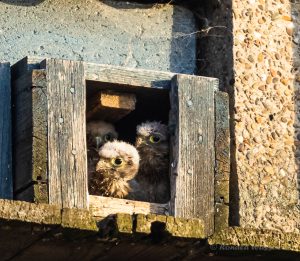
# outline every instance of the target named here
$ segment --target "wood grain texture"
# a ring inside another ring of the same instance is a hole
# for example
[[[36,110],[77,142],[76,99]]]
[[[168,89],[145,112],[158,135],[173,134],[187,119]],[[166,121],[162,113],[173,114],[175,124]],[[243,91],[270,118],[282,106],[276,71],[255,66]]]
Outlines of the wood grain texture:
[[[126,85],[136,87],[165,89],[169,90],[171,87],[171,80],[176,74],[171,72],[150,70],[142,69],[128,68],[120,66],[93,63],[83,62],[84,69],[85,73],[85,79],[88,81],[96,81]],[[29,69],[44,69],[46,63],[47,57],[29,56],[20,61],[22,64],[26,61]],[[214,85],[214,90],[217,91],[219,90],[219,84]],[[202,78],[208,80],[213,78],[201,76]]]
[[[14,177],[15,197],[22,200],[22,195],[27,195],[25,200],[39,202],[48,203],[46,190],[44,195],[39,193],[36,195],[34,194],[31,200],[28,197],[29,193],[23,193],[23,189],[36,182],[46,183],[48,179],[47,172],[47,103],[46,80],[46,75],[44,70],[33,70],[27,72],[19,78],[13,81],[13,104],[14,102],[13,119],[14,161]],[[18,195],[21,190],[22,194]]]
[[[155,215],[153,214],[144,215],[138,214],[136,217],[136,227],[135,231],[138,233],[149,234],[153,231],[154,224],[160,224],[160,225],[164,224],[164,230],[170,235],[175,237],[188,238],[205,238],[206,236],[204,232],[204,222],[200,219],[192,219],[178,218],[170,216]]]
[[[85,79],[88,81],[96,81],[126,85],[135,87],[148,88],[152,88],[165,89],[169,90],[171,87],[171,79],[177,74],[170,72],[158,71],[142,69],[128,68],[120,66],[93,63],[83,62],[84,69],[85,73]],[[45,62],[48,58],[34,56],[25,57],[25,58],[30,68],[41,69],[45,68]],[[214,85],[214,90],[217,91],[219,90],[219,84]],[[213,78],[207,77],[201,77],[208,80]],[[35,66],[39,66],[38,68]]]
[[[214,233],[217,233],[229,227],[229,205],[222,203],[217,203],[216,201],[215,206],[215,218]]]
[[[170,79],[176,74],[168,72],[163,72],[148,70],[127,68],[116,66],[98,64],[90,63],[84,63],[85,73],[86,80],[106,82],[127,85],[141,87],[150,88],[148,87],[163,89],[170,89]]]
[[[0,63],[0,198],[9,199],[13,197],[12,172],[12,136],[11,132],[12,130],[11,107],[11,78],[10,63]]]
[[[136,98],[135,94],[127,93],[122,93],[110,91],[101,91],[91,99],[88,101],[87,108],[87,120],[94,119],[98,120],[102,120],[110,122],[115,122],[121,119],[127,115],[134,110],[135,110]]]
[[[150,88],[148,87],[163,89],[170,89],[170,81],[175,74],[170,72],[165,72],[149,70],[128,68],[119,66],[100,64],[91,63],[83,62],[86,80],[94,81],[98,81],[118,84],[129,85],[137,87],[141,87]],[[27,64],[34,67],[35,69],[44,68],[45,64],[46,58],[42,57],[29,56],[20,61],[19,64]],[[13,69],[14,72],[18,73],[18,70]],[[40,67],[35,68],[36,64]]]
[[[19,221],[35,223],[40,224],[60,224],[61,220],[61,209],[57,206],[51,206],[47,204],[35,204],[22,201],[4,200],[0,200],[0,219],[12,220]]]
[[[49,181],[49,204],[57,204],[69,208],[88,208],[87,164],[86,147],[86,119],[85,115],[86,111],[86,91],[84,75],[84,70],[82,62],[76,62],[51,59],[47,59],[46,64],[47,80],[48,102],[48,159]]]
[[[115,198],[98,196],[90,195],[89,198],[89,208],[91,212],[94,217],[106,217],[110,215],[119,213],[136,214],[138,213],[143,214],[148,214],[152,213],[153,214],[166,215],[168,212],[168,204],[161,204],[145,202],[128,200]]]
[[[215,146],[216,152],[215,183],[215,231],[220,231],[225,228],[229,226],[229,187],[230,165],[230,144],[229,109],[229,98],[227,93],[223,92],[215,92],[215,121],[216,133]]]
[[[170,95],[171,99],[170,127],[171,131],[171,167],[171,199],[170,204],[171,210],[171,214],[176,217],[191,218],[199,218],[204,221],[205,231],[205,235],[212,235],[214,227],[214,181],[215,151],[214,147],[215,135],[214,93],[218,80],[194,76],[180,75],[176,75],[172,81],[172,87]]]
[[[100,102],[101,106],[111,108],[116,108],[128,110],[135,110],[136,98],[135,94],[125,93],[120,93],[112,91],[104,91],[100,93]]]
[[[48,178],[47,169],[47,147],[48,149],[47,142],[47,119],[48,115],[47,104],[47,93],[46,74],[45,70],[32,70],[32,111],[33,109],[32,116],[33,131],[32,148],[33,170],[32,177],[34,181],[47,182]]]

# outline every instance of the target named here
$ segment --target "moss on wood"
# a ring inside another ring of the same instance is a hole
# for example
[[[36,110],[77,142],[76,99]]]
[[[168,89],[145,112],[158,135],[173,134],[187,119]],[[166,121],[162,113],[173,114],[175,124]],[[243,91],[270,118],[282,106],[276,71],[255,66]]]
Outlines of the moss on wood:
[[[204,229],[204,225],[202,220],[198,219],[193,219],[175,218],[171,216],[153,215],[155,214],[144,215],[140,214],[136,216],[136,233],[142,233],[149,234],[153,228],[153,226],[159,222],[162,223],[164,228],[166,232],[175,237],[192,238],[205,238]]]
[[[117,232],[122,233],[131,234],[133,231],[133,220],[132,216],[133,215],[120,213],[116,215],[116,226]]]
[[[217,232],[222,230],[228,228],[229,209],[229,206],[223,203],[215,203],[215,232]]]
[[[80,209],[62,209],[58,206],[45,204],[36,204],[20,201],[4,200],[0,198],[0,218],[1,222],[20,222],[44,225],[59,225],[64,229],[74,229],[74,236],[85,231],[89,231],[94,233],[99,231],[97,223],[101,219],[93,217],[88,210]],[[196,238],[201,239],[205,238],[203,221],[199,219],[191,219],[175,218],[170,216],[156,215],[152,214],[146,215],[140,214],[136,215],[124,214],[116,214],[114,219],[116,234],[152,234],[157,227],[165,233],[173,237],[182,238]],[[234,246],[251,247],[248,249],[258,249],[281,250],[300,252],[300,234],[290,233],[285,233],[273,230],[266,230],[251,228],[231,227],[223,229],[221,226],[217,233],[216,233],[207,240],[210,245]],[[227,212],[223,215],[227,216]]]
[[[69,228],[74,228],[84,230],[94,231],[98,231],[98,226],[97,228],[96,220],[92,217],[90,212],[88,210],[78,209],[69,209],[66,208],[62,209],[62,216],[61,223],[62,227]]]
[[[22,201],[18,201],[6,200],[0,199],[0,219],[11,220],[23,221],[28,222],[42,224],[61,224],[61,211],[60,207],[52,205],[44,204],[35,204]]]
[[[156,227],[158,227],[170,236],[186,238],[205,238],[203,221],[199,219],[192,219],[176,218],[169,216],[158,215],[152,214],[146,215],[140,214],[133,216],[129,214],[123,214],[119,213],[121,214],[117,214],[115,220],[117,232],[121,233],[125,233],[129,234],[134,233],[151,234]]]

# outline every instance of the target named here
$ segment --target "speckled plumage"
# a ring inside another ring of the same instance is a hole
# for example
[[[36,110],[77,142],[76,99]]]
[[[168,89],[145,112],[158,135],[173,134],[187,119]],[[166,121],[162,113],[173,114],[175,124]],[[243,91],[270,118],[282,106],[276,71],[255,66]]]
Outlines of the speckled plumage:
[[[145,201],[161,203],[165,203],[170,199],[169,165],[169,143],[168,130],[166,125],[155,121],[153,122],[146,122],[137,126],[137,130],[136,147],[140,156],[140,166],[138,174],[135,179],[139,186],[140,191],[135,194],[135,199]]]
[[[136,176],[139,166],[139,155],[135,147],[127,143],[120,141],[106,142],[99,150],[99,161],[97,162],[95,170],[92,174],[89,179],[89,190],[90,194],[114,197],[119,198],[126,198],[131,191],[131,187],[129,182]],[[119,162],[116,160],[122,160],[122,165],[115,164]]]

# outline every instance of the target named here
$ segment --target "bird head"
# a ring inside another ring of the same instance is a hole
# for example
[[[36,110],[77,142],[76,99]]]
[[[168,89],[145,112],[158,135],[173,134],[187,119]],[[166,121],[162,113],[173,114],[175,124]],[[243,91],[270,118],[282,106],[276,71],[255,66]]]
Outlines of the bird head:
[[[105,178],[118,179],[130,180],[134,178],[138,172],[139,164],[139,159],[140,161],[139,155],[135,147],[125,142],[115,140],[115,141],[105,143],[99,150],[99,155],[100,159],[96,166],[96,171],[101,173]]]
[[[107,142],[112,141],[118,138],[118,134],[112,124],[102,121],[92,121],[87,123],[87,140],[89,147],[98,150],[101,146]]]
[[[137,126],[137,131],[136,146],[137,148],[142,147],[157,149],[161,148],[162,149],[167,149],[168,151],[168,130],[167,125],[163,124],[159,122],[154,121],[152,122],[146,122],[141,124]]]

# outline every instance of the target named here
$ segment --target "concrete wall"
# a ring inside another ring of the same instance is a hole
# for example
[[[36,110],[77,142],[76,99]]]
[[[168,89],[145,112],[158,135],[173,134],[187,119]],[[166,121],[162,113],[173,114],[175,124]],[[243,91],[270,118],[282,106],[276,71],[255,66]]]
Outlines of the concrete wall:
[[[275,0],[223,0],[208,16],[208,25],[212,27],[207,38],[203,58],[208,66],[200,72],[206,75],[221,78],[221,88],[230,92],[232,151],[232,164],[230,184],[230,204],[231,224],[240,225],[244,227],[251,227],[271,229],[300,233],[300,209],[298,203],[299,192],[297,182],[297,175],[299,171],[300,151],[299,73],[300,67],[299,46],[300,0]]]
[[[207,30],[197,34],[191,13],[181,8],[169,5],[141,8],[131,8],[125,5],[114,7],[95,0],[85,1],[41,1],[37,6],[21,6],[20,1],[0,1],[0,60],[8,60],[14,62],[26,55],[43,55],[73,59],[81,59],[95,62],[178,72],[192,73],[195,69],[196,54],[195,50],[196,36],[200,38],[199,74],[219,78],[222,90],[228,91],[230,95],[232,154],[232,165],[230,181],[230,208],[231,224],[246,227],[273,229],[285,232],[300,233],[299,187],[297,181],[300,159],[300,98],[299,16],[300,0],[233,0],[211,1],[218,4],[210,8],[208,3],[205,15]]]
[[[261,1],[248,0],[241,7],[241,1],[234,1],[233,5],[234,15],[234,55],[236,80],[235,85],[235,104],[236,122],[235,127],[237,172],[239,180],[240,200],[240,219],[242,225],[254,225],[261,227],[280,229],[289,232],[300,232],[299,210],[295,206],[298,200],[297,182],[298,160],[297,153],[299,148],[297,134],[299,130],[297,102],[295,95],[300,86],[295,80],[294,62],[298,55],[295,51],[298,47],[293,42],[294,38],[293,29],[299,21],[296,9],[299,13],[299,1],[298,7],[292,10],[295,6],[288,0],[273,1]]]
[[[196,64],[196,36],[185,37],[185,35],[195,31],[195,22],[192,13],[186,9],[169,5],[161,6],[148,6],[125,3],[101,2],[97,0],[27,0],[23,1],[17,0],[2,0],[0,4],[0,60],[14,63],[25,56],[29,55],[54,57],[81,60],[99,63],[119,65],[131,67],[187,73],[194,73]]]

